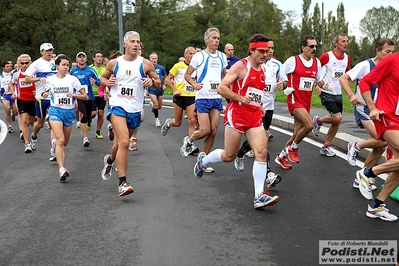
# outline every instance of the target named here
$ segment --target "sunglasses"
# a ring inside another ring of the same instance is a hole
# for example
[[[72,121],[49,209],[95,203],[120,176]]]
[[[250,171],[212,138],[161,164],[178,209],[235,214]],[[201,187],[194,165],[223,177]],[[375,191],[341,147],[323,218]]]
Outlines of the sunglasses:
[[[267,53],[269,49],[257,49],[259,48],[255,49],[258,53],[258,54],[263,55]]]
[[[308,47],[310,47],[312,49],[316,48],[317,50],[318,46],[319,45],[308,45]]]
[[[31,62],[20,62],[21,65],[25,65],[26,63],[26,65],[30,63]]]

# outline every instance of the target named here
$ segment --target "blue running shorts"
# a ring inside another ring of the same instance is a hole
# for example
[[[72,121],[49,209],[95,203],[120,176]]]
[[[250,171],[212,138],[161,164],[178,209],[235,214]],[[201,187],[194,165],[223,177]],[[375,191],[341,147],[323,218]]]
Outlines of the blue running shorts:
[[[112,124],[111,117],[110,119],[111,114],[118,116],[121,116],[125,118],[127,123],[127,127],[132,130],[133,130],[139,127],[141,123],[141,112],[131,113],[126,112],[122,107],[116,106],[109,106],[108,109],[107,120],[111,122]]]
[[[224,110],[223,109],[222,100],[221,98],[216,98],[218,99],[197,99],[195,102],[195,110],[200,113],[210,113],[211,108],[212,109],[216,109],[220,111]]]
[[[76,118],[75,113],[75,109],[65,109],[52,106],[50,106],[48,116],[49,116],[49,120],[54,121],[58,121],[62,122],[65,127],[68,127],[73,125],[75,121]]]

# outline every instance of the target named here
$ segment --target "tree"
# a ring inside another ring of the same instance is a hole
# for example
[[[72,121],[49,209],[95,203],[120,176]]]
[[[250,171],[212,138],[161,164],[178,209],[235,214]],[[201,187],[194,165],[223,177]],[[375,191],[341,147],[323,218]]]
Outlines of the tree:
[[[316,3],[314,9],[313,15],[312,18],[313,34],[318,42],[321,43],[322,41],[322,21],[321,12],[318,3]],[[322,49],[318,49],[316,55],[319,56],[320,56]]]
[[[394,40],[399,40],[399,12],[394,8],[390,6],[386,7],[382,6],[378,8],[375,7],[371,9],[367,10],[365,17],[361,19],[360,24],[360,30],[374,42],[384,37],[393,39]]]
[[[311,0],[303,0],[302,9],[302,19],[301,36],[303,36],[309,34],[313,34],[311,16],[309,11],[310,11]]]

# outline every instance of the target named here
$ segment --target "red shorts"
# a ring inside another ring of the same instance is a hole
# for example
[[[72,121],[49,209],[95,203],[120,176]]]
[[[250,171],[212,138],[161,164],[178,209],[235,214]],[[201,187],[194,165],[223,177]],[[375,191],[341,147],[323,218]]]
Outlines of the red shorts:
[[[296,108],[304,108],[310,113],[311,94],[309,99],[305,98],[307,97],[300,99],[295,98],[295,95],[292,94],[287,97],[287,103],[289,112],[291,115],[292,117],[293,113],[293,110]]]
[[[395,130],[399,131],[399,117],[395,115],[388,115],[388,117],[385,113],[384,115],[380,115],[380,121],[374,121],[375,127],[376,129],[377,139],[379,139],[383,141],[385,141],[385,140],[382,136],[383,133],[388,130]]]
[[[249,129],[259,127],[263,125],[262,117],[262,113],[260,109],[252,109],[244,108],[236,103],[230,102],[226,107],[224,114],[225,114],[224,119],[224,125],[229,126],[237,131],[241,133],[245,133]]]

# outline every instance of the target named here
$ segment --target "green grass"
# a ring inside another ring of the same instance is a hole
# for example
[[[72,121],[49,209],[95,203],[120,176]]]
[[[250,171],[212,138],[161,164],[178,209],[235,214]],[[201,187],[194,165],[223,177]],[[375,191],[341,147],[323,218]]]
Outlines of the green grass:
[[[343,101],[343,112],[348,113],[353,113],[353,106],[350,101],[350,99],[343,89],[342,91]],[[324,107],[321,103],[321,101],[315,90],[313,90],[311,106],[313,107],[320,108],[324,108]],[[278,102],[286,102],[286,98],[287,96],[282,92],[284,91],[277,91],[275,101]],[[350,82],[350,86],[353,92],[355,89],[355,84]]]
[[[167,86],[164,92],[164,95],[173,95],[173,93],[172,89],[168,86]]]

